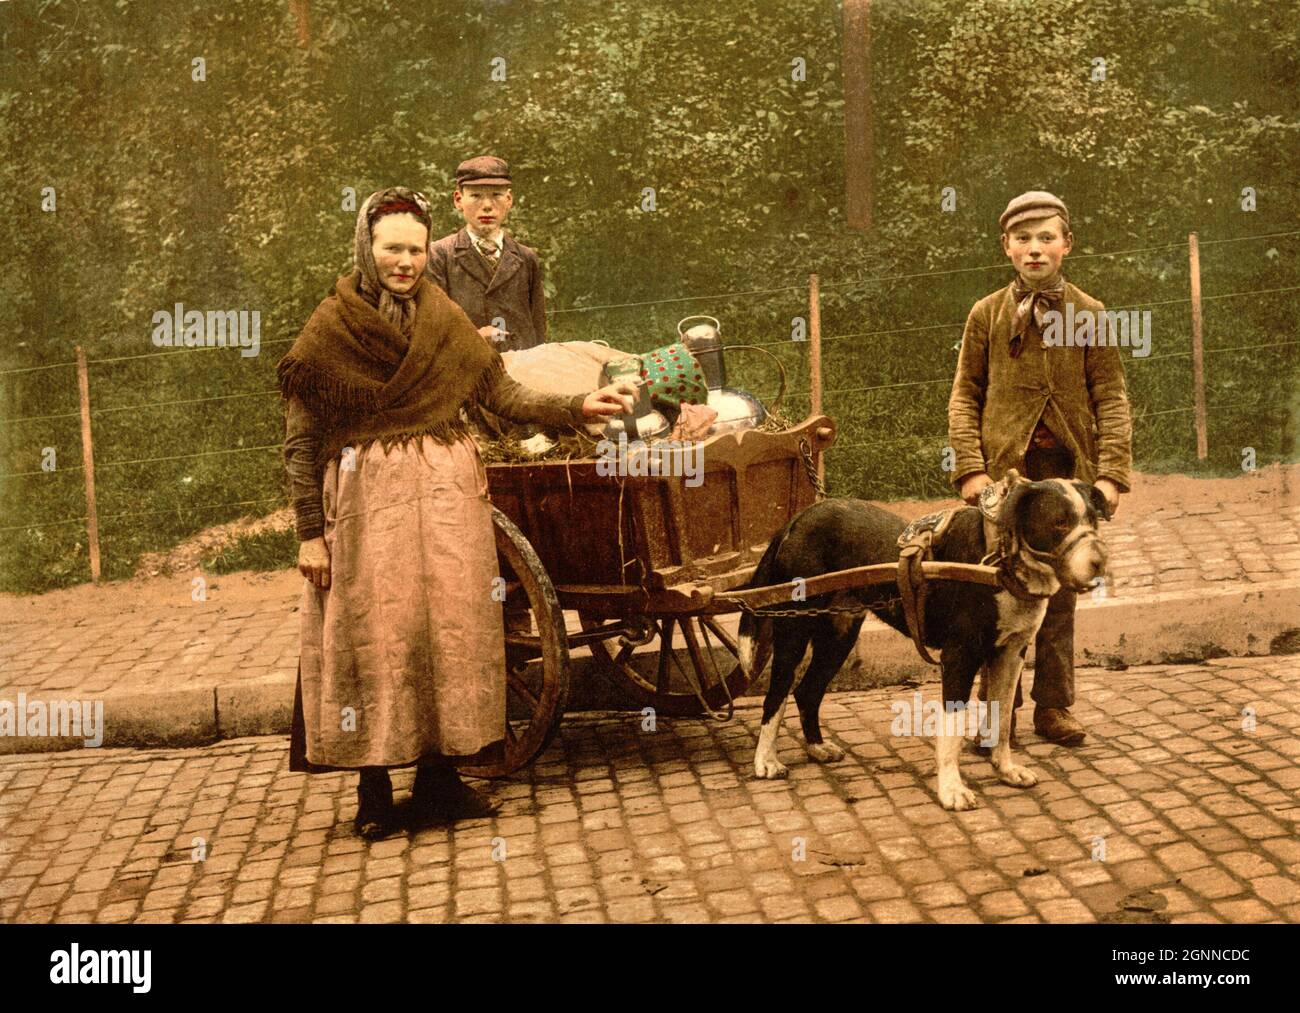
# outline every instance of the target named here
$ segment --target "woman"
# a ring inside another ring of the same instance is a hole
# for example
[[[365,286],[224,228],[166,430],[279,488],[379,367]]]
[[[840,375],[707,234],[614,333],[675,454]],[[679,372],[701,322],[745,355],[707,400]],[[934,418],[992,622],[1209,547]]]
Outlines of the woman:
[[[625,410],[620,387],[571,397],[543,395],[511,381],[499,357],[455,304],[424,276],[431,222],[428,201],[415,191],[395,186],[370,195],[357,215],[354,268],[317,308],[277,370],[286,407],[285,450],[300,542],[299,568],[307,578],[301,606],[301,651],[290,760],[292,770],[359,769],[357,832],[371,840],[394,829],[390,767],[418,765],[412,799],[428,815],[451,819],[492,814],[496,806],[460,780],[454,764],[488,761],[503,754],[506,715],[502,610],[492,593],[498,568],[484,466],[460,412],[475,402],[510,419],[560,425],[598,419]]]

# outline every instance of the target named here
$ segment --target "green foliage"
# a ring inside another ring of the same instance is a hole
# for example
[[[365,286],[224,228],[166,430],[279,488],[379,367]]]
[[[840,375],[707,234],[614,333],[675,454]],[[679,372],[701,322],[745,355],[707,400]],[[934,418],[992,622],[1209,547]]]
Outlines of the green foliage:
[[[1297,236],[1219,244],[1214,241],[1300,229],[1296,176],[1300,34],[1295,2],[878,0],[873,6],[874,225],[867,235],[845,225],[841,9],[831,2],[484,0],[478,3],[311,0],[312,45],[301,50],[285,0],[247,0],[229,7],[190,0],[47,0],[0,4],[0,128],[9,142],[0,182],[7,203],[0,285],[1,371],[70,363],[78,343],[89,356],[102,549],[107,577],[129,576],[140,553],[166,548],[197,529],[284,502],[274,364],[335,278],[350,268],[354,216],[343,196],[403,182],[431,195],[444,233],[460,225],[449,204],[453,168],[465,156],[491,150],[512,161],[517,183],[512,227],[545,261],[553,339],[599,339],[640,351],[671,340],[679,317],[702,312],[721,317],[728,340],[768,344],[790,370],[789,414],[808,409],[807,345],[789,341],[792,317],[807,315],[807,274],[822,276],[826,409],[841,429],[827,468],[832,491],[875,498],[949,494],[941,469],[946,400],[962,323],[972,302],[1010,280],[995,223],[1009,196],[1036,186],[1058,192],[1072,208],[1076,245],[1067,276],[1111,307],[1155,303],[1153,357],[1127,360],[1139,467],[1234,473],[1248,445],[1261,463],[1293,457],[1297,363],[1295,292],[1216,298],[1297,285]],[[1,589],[62,587],[88,575],[75,371],[66,366],[0,375]],[[150,343],[153,313],[174,305],[260,311],[263,353],[250,359],[228,350],[161,352]],[[1211,460],[1195,462],[1191,413],[1186,234],[1202,237]],[[770,363],[739,352],[730,359],[734,382],[768,396],[776,390]],[[56,448],[60,470],[40,471],[43,447]],[[43,186],[57,190],[58,211],[40,211]],[[1258,191],[1258,211],[1240,209],[1242,187]],[[956,212],[939,211],[944,187],[957,190]],[[644,188],[655,188],[657,211],[639,210]],[[490,79],[493,58],[506,60],[506,81]],[[791,79],[794,57],[806,61],[806,81]],[[1105,59],[1105,80],[1091,80],[1095,59]]]

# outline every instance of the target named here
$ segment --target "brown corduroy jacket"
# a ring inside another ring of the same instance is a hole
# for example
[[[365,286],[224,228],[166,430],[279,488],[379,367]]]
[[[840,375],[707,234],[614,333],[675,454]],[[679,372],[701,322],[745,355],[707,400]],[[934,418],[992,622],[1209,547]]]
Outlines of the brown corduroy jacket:
[[[948,408],[950,444],[956,455],[953,481],[956,486],[968,475],[983,471],[999,481],[1010,468],[1025,472],[1024,456],[1039,418],[1075,457],[1075,477],[1088,483],[1105,476],[1126,492],[1129,487],[1132,429],[1120,348],[1108,345],[1043,347],[1041,335],[1031,326],[1019,358],[1012,358],[1009,349],[1016,303],[1012,284],[978,301],[968,316]],[[1069,282],[1059,308],[1064,315],[1066,302],[1073,302],[1075,315],[1085,309],[1100,315],[1103,305]]]
[[[476,327],[486,327],[499,317],[503,319],[510,336],[501,351],[525,349],[546,342],[547,333],[541,264],[535,251],[517,241],[507,233],[504,237],[501,257],[494,272],[474,246],[467,229],[462,229],[431,244],[427,271],[432,280],[460,306]]]

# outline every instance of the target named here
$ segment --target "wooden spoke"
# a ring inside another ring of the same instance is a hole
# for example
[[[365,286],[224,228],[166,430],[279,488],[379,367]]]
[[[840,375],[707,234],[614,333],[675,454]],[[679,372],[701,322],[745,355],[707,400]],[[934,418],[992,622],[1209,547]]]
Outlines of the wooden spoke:
[[[734,656],[739,657],[739,646],[736,640],[712,617],[704,616],[700,619],[704,626],[715,634],[727,650]]]
[[[668,695],[671,678],[673,629],[676,619],[668,618],[662,621],[661,632],[661,639],[658,666],[658,678],[656,686],[656,691],[661,694]]]
[[[536,711],[540,704],[538,699],[521,679],[513,672],[508,672],[507,677],[507,686],[529,707],[530,711]]]
[[[726,713],[720,718],[724,720],[729,719],[734,708],[734,702],[729,693],[726,678],[722,676],[710,651],[707,656],[701,646],[699,637],[694,625],[699,619],[686,618],[682,622],[682,628],[701,695],[710,708],[726,708]]]
[[[656,631],[659,642],[654,655],[642,652],[640,665],[633,664],[632,651],[625,645],[615,653],[605,640],[592,641],[590,645],[593,656],[610,675],[617,676],[619,685],[638,705],[654,707],[659,713],[669,716],[694,716],[729,706],[729,701],[743,693],[749,682],[749,676],[738,663],[726,662],[719,664],[712,654],[712,644],[707,651],[700,646],[699,635],[706,627],[691,624],[709,622],[707,629],[718,634],[717,624],[697,615],[672,613],[647,616],[633,621],[647,624]],[[684,657],[679,657],[674,648],[675,627],[680,627],[685,643]],[[724,633],[718,633],[724,650],[736,656],[735,641]],[[594,629],[600,624],[596,618],[580,613],[584,629]],[[692,685],[693,677],[707,704],[702,704]],[[647,673],[647,662],[653,660],[652,670]]]

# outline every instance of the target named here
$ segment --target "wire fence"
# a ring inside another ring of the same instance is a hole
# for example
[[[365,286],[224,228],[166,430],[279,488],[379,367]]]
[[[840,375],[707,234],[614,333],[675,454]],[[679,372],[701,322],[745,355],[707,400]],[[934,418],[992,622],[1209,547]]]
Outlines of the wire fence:
[[[252,398],[279,397],[279,389],[263,389],[192,398],[179,398],[91,408],[88,396],[82,400],[82,410],[2,418],[0,424],[13,425],[116,414]],[[582,314],[698,302],[711,302],[808,291],[807,285],[789,285],[729,292],[569,307],[551,311],[551,315]],[[91,462],[94,469],[119,468],[219,456],[281,451],[280,443],[198,450],[181,454]],[[889,275],[821,285],[821,291],[857,292],[871,285],[992,270],[1007,270],[1004,263]],[[962,331],[964,322],[930,323],[819,336],[820,344],[846,342],[861,343],[870,339],[932,331]],[[825,388],[819,392],[825,397],[952,384],[952,374],[932,378]],[[283,496],[159,510],[132,511],[100,516],[98,520],[116,520],[200,509],[216,511],[283,501]],[[212,350],[225,346],[201,344],[192,347],[84,359],[90,367]],[[948,439],[946,431],[865,441],[838,442],[833,450],[935,442]],[[1070,260],[1130,256],[1189,247],[1186,241],[1130,249],[1072,254]],[[1280,340],[1204,348],[1205,355],[1237,354],[1249,351],[1299,346],[1300,340]],[[1300,291],[1300,285],[1202,295],[1202,301],[1234,299]],[[1290,404],[1286,400],[1206,404],[1205,411],[1273,409]],[[1193,304],[1192,296],[1107,307],[1108,312],[1143,310],[1155,307]],[[85,523],[93,518],[89,515],[0,527],[2,532]],[[1298,230],[1199,241],[1202,246],[1297,236]],[[0,377],[79,366],[75,360],[1,370]],[[86,465],[59,467],[56,473],[41,469],[0,474],[0,480],[85,471]],[[1134,415],[1134,420],[1197,412],[1196,405],[1148,410]],[[1134,365],[1163,359],[1193,357],[1195,351],[1188,349],[1131,358]],[[762,348],[789,347],[800,349],[810,343],[793,339],[748,343]],[[263,347],[292,343],[294,337],[261,342]],[[813,389],[788,394],[792,398],[812,397]]]
[[[280,395],[278,388],[260,391],[246,392],[197,398],[149,402],[132,405],[90,409],[90,415],[127,411],[135,411],[149,408],[219,401],[241,398]],[[820,339],[823,344],[833,341],[890,335],[935,329],[964,329],[964,323],[948,323],[825,336]],[[824,389],[823,394],[877,391],[899,387],[953,382],[951,375],[939,378],[890,384]],[[1251,290],[1203,296],[1203,301],[1299,291],[1300,285],[1267,289]],[[1210,354],[1298,345],[1300,341],[1283,341],[1204,349],[1204,354]],[[80,413],[75,411],[34,416],[0,419],[0,425],[79,417]],[[1189,304],[1193,301],[1189,298],[1155,301],[1110,307],[1109,312],[1126,311],[1164,305]],[[1171,357],[1185,357],[1194,354],[1189,350],[1132,358],[1133,365]],[[191,348],[178,351],[86,360],[90,363],[116,362],[127,359],[179,354]],[[783,341],[746,343],[756,347],[781,347],[798,346],[800,342],[787,339]],[[1,478],[40,472],[1,474]],[[0,371],[0,375],[18,372],[23,370]],[[263,346],[278,342],[262,342]],[[617,304],[621,307],[634,304]]]
[[[711,294],[675,297],[619,303],[612,303],[564,308],[550,311],[551,315],[604,311],[689,302],[709,302],[797,291],[807,292],[806,284]],[[873,284],[911,280],[926,277],[937,277],[991,270],[1007,270],[1006,260],[1001,263],[940,270],[879,276],[840,283],[822,284],[823,291],[852,291]],[[1176,248],[1187,249],[1186,240],[1177,242],[1133,249],[1076,254],[1070,253],[1071,262],[1087,259],[1122,256]],[[1202,246],[1300,235],[1300,230],[1278,232],[1200,241]]]
[[[279,396],[279,389],[265,390],[195,398],[148,402],[132,405],[90,409],[93,415],[252,397]],[[826,336],[821,338],[822,344],[839,340],[897,334],[930,329],[963,329],[964,323],[952,323]],[[908,386],[953,382],[951,376],[890,384],[824,389],[822,394],[866,392]],[[1204,349],[1204,354],[1210,354],[1300,345],[1300,341],[1282,341]],[[80,412],[67,412],[5,419],[0,417],[0,424],[11,424],[79,417]],[[1253,290],[1202,297],[1207,300],[1295,291],[1300,291],[1300,285],[1272,289]],[[1152,306],[1191,302],[1190,298],[1111,307],[1112,312],[1148,308]],[[1133,358],[1132,364],[1136,365],[1165,358],[1191,356],[1193,352],[1189,350]],[[798,343],[787,340],[775,342],[748,343],[756,347],[790,346]],[[142,358],[148,355],[92,360],[88,362],[118,361],[122,358]],[[39,472],[0,474],[1,478]],[[810,392],[806,391],[792,396],[807,396]]]
[[[549,310],[550,316],[693,302],[709,302],[771,294],[807,291],[807,285],[801,284],[711,294],[661,298],[650,300],[571,307]],[[1002,263],[905,274],[884,275],[850,282],[822,284],[823,291],[848,291],[878,283],[992,270],[1006,270],[1008,264]],[[1186,240],[1140,248],[1069,255],[1071,262],[1094,258],[1115,257],[1176,248],[1186,249]],[[100,364],[179,354],[202,350],[215,350],[215,346],[200,345],[191,348],[88,359],[89,364]],[[1286,231],[1199,241],[1201,246],[1297,236],[1300,230]],[[62,362],[1,370],[0,376],[77,366],[75,359]],[[294,337],[261,342],[262,346],[292,343]],[[963,324],[935,324],[916,329],[958,326]],[[1241,292],[1220,296],[1204,296],[1205,299],[1230,297]],[[874,333],[900,333],[913,327],[895,331],[883,331]],[[1191,299],[1178,299],[1167,303],[1189,302]],[[1161,305],[1166,303],[1147,303],[1142,306]],[[1287,289],[1265,291],[1291,291]],[[822,340],[834,340],[833,336]]]
[[[837,442],[834,446],[840,449],[897,445],[901,442],[924,442],[947,441],[949,433],[945,432],[888,438],[884,440],[842,443]],[[1240,408],[1259,409],[1292,406],[1290,401],[1279,401],[1271,402],[1257,401],[1255,402],[1240,402],[1207,406],[1209,410],[1224,410]],[[1140,413],[1132,416],[1133,421],[1170,414],[1192,413],[1195,407],[1181,407]]]

